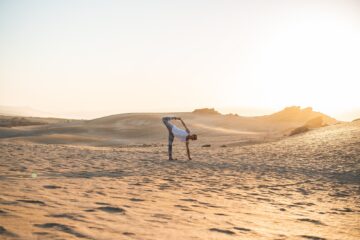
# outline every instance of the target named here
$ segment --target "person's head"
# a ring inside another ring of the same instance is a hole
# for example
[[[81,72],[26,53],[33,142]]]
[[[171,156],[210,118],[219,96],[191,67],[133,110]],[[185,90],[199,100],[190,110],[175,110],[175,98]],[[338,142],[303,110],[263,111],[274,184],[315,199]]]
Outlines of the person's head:
[[[197,140],[197,135],[196,134],[192,134],[188,136],[188,139],[195,140]]]

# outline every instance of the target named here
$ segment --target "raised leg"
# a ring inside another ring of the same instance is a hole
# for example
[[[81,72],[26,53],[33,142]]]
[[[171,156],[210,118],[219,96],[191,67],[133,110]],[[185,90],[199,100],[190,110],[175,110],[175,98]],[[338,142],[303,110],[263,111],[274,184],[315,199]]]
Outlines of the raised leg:
[[[172,125],[169,121],[172,119],[169,117],[163,117],[162,120],[166,127],[167,127],[169,135],[168,140],[168,152],[169,160],[173,160],[172,155],[172,145],[174,140],[174,136],[172,132]]]

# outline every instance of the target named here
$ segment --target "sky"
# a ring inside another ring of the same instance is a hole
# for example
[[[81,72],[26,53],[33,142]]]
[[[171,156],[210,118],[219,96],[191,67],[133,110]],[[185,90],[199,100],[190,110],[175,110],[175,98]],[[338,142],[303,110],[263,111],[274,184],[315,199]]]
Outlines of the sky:
[[[316,110],[344,120],[350,120],[360,114],[360,1],[356,0],[272,0],[233,0],[150,1],[66,0],[62,1],[48,0],[38,1],[0,0],[0,105],[11,106],[26,106],[64,116],[84,118],[127,112],[163,112],[190,111],[196,108],[214,107],[224,112],[236,112],[243,115],[260,115],[294,105],[306,107],[311,106]]]

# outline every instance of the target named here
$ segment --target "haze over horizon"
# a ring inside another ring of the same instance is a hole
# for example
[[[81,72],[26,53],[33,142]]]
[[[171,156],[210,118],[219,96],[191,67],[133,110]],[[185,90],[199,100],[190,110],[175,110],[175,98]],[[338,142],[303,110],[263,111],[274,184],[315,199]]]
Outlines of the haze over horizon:
[[[37,117],[48,118],[60,118],[71,119],[88,120],[100,118],[109,116],[113,115],[133,113],[177,113],[192,112],[197,109],[184,109],[181,111],[171,111],[173,110],[165,111],[133,111],[125,112],[110,110],[86,111],[53,113],[47,111],[43,111],[26,106],[4,106],[0,105],[0,115],[11,116]],[[221,114],[237,114],[242,117],[259,117],[267,115],[271,115],[276,113],[281,112],[287,108],[292,107],[300,107],[301,111],[312,106],[305,107],[301,106],[288,106],[284,108],[280,109],[245,108],[219,108],[221,109],[205,106],[199,109],[212,108]],[[315,109],[311,109],[315,112],[319,112],[334,118],[340,121],[352,121],[360,118],[360,111],[355,111],[338,116],[338,117],[329,115],[326,113],[318,111]]]
[[[360,45],[360,1],[342,1],[264,1],[167,1],[133,1],[129,2],[111,1],[0,1],[0,106],[27,106],[57,115],[85,117],[85,118],[125,112],[167,112],[190,111],[196,108],[214,107],[224,113],[234,112],[243,115],[260,115],[272,113],[288,106],[312,107],[316,110],[341,120],[351,120],[360,114],[360,101],[358,94],[360,74],[359,67]]]

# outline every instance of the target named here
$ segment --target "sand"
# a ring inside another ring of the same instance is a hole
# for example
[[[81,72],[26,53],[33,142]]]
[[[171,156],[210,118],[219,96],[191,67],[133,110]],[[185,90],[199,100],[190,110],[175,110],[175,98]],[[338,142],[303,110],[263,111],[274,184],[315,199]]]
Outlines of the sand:
[[[178,143],[174,146],[176,161],[168,161],[165,142],[152,145],[121,147],[100,147],[42,144],[4,139],[0,142],[0,239],[281,239],[360,239],[360,233],[360,123],[347,123],[322,128],[274,142],[241,146],[201,148],[200,143],[192,147],[193,161],[186,161],[184,146]]]
[[[224,115],[210,109],[200,109],[193,112],[173,113],[129,113],[113,115],[95,119],[79,121],[63,119],[35,118],[24,118],[25,125],[32,122],[41,123],[44,125],[9,127],[0,127],[0,139],[7,138],[35,143],[76,145],[95,146],[99,147],[108,146],[116,147],[120,146],[131,145],[151,144],[163,142],[164,138],[167,134],[167,130],[160,119],[165,116],[173,116],[182,117],[191,131],[195,133],[208,144],[220,146],[237,143],[248,143],[270,141],[277,140],[290,133],[293,129],[304,125],[307,121],[320,117],[324,124],[333,124],[337,122],[336,120],[319,112],[315,112],[310,108],[290,107],[270,115],[254,117],[246,117],[229,114]],[[4,117],[0,116],[0,122],[9,123],[9,117]],[[172,121],[180,127],[183,127],[179,121]]]

